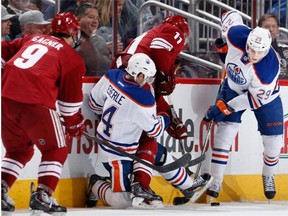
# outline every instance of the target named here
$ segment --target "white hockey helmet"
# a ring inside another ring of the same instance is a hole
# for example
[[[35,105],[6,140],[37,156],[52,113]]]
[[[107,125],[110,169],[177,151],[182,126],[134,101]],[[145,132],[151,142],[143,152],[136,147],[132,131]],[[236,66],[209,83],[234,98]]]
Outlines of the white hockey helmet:
[[[147,55],[143,53],[136,53],[135,55],[134,53],[128,61],[128,64],[126,70],[130,75],[134,77],[135,81],[136,79],[136,78],[140,73],[144,74],[144,77],[145,81],[149,82],[149,78],[152,77],[154,77],[156,73],[156,68],[155,64],[151,58]]]
[[[246,52],[250,48],[257,52],[265,52],[265,53],[264,57],[268,52],[270,48],[272,42],[272,38],[269,30],[264,28],[258,27],[256,27],[256,28],[252,30],[248,36],[246,44]]]

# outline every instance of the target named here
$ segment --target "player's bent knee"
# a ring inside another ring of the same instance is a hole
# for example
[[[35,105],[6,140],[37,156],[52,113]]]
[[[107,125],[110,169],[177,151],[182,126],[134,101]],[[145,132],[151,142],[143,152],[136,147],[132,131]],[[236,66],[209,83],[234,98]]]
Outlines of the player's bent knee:
[[[215,143],[214,148],[217,148],[229,150],[235,139],[235,137],[239,129],[239,123],[229,122],[220,122],[218,127],[217,132],[215,135]]]
[[[283,147],[283,135],[279,135],[271,136],[262,135],[263,142],[264,146],[264,151],[267,156],[274,157],[278,155],[279,155],[280,152],[282,147]]]
[[[25,166],[27,162],[29,162],[33,156],[34,154],[34,150],[33,145],[31,145],[24,149],[19,150],[21,151],[6,152],[5,157],[12,159],[14,159],[14,160],[19,162]]]

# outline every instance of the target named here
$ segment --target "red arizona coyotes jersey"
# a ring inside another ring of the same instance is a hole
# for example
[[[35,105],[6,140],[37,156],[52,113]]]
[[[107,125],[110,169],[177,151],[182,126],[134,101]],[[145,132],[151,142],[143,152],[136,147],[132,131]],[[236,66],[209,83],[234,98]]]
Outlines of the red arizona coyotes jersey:
[[[148,55],[154,62],[156,66],[157,70],[165,72],[165,73],[169,73],[169,71],[173,65],[179,53],[183,50],[185,43],[185,38],[183,32],[177,28],[168,23],[164,23],[144,33],[133,40],[130,44],[124,51],[124,53],[134,54],[135,53],[144,53]]]
[[[28,35],[19,39],[11,41],[2,41],[2,59],[6,62],[2,76],[2,97],[9,98],[23,103],[34,104],[40,104],[48,107],[52,109],[56,109],[55,105],[57,100],[60,107],[60,111],[62,115],[70,115],[77,111],[81,105],[83,100],[82,87],[82,77],[85,73],[85,66],[83,61],[74,49],[61,38],[55,37],[48,35]]]

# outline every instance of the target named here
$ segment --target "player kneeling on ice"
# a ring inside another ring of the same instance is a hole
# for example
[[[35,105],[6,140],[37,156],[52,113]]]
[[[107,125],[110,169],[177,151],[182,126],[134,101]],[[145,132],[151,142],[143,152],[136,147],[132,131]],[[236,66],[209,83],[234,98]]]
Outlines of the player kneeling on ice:
[[[156,72],[156,68],[154,62],[145,54],[139,53],[132,56],[125,71],[118,69],[108,70],[91,91],[89,104],[92,111],[101,116],[101,120],[97,128],[97,136],[101,139],[124,150],[130,154],[135,154],[138,148],[140,136],[143,130],[147,132],[152,137],[157,137],[162,135],[165,129],[169,124],[169,118],[166,113],[156,114],[156,105],[153,87],[149,90],[142,88],[143,85],[151,83]],[[110,175],[109,183],[97,175],[93,175],[94,180],[92,190],[94,194],[104,202],[113,207],[118,208],[126,208],[132,206],[131,191],[131,175],[133,167],[133,160],[122,155],[100,144],[99,147],[98,156]],[[151,200],[151,202],[163,202],[155,197],[153,191],[143,191]]]
[[[155,95],[157,106],[157,112],[161,113],[163,112],[169,114],[170,123],[166,130],[170,136],[176,139],[187,139],[187,130],[185,125],[177,115],[173,117],[169,104],[164,100],[163,95],[168,95],[172,93],[175,87],[175,74],[178,68],[174,63],[179,53],[184,47],[186,39],[189,35],[189,27],[183,16],[175,15],[165,19],[162,24],[156,27],[133,40],[127,48],[119,56],[114,66],[120,69],[125,69],[133,53],[145,53],[152,59],[155,64],[156,69],[155,80],[152,84],[156,90]],[[160,173],[164,178],[183,193],[186,198],[195,201],[195,197],[200,196],[200,190],[205,186],[210,184],[210,174],[205,174],[198,176],[196,180],[191,179],[184,168],[181,168],[165,173]],[[156,139],[148,134],[144,131],[139,140],[139,146],[136,153],[136,156],[152,164],[158,165],[167,165],[173,161],[171,153],[167,151],[166,147],[158,143]],[[138,198],[143,200],[147,205],[151,206],[150,199],[146,197],[147,193],[141,191],[148,192],[152,191],[149,187],[152,175],[152,169],[138,162],[134,162],[133,167],[133,179],[132,188],[133,200],[132,205],[136,207],[143,204],[138,202]],[[89,187],[86,204],[89,208],[95,206],[95,197]],[[160,196],[153,194],[153,199],[162,200]],[[93,185],[94,176],[91,176],[90,183]]]
[[[242,114],[248,109],[253,111],[258,123],[258,129],[262,135],[264,149],[262,174],[264,193],[267,199],[273,199],[276,193],[274,178],[275,173],[279,159],[280,151],[283,144],[283,109],[280,94],[280,87],[278,82],[278,78],[280,73],[280,63],[275,51],[271,46],[271,36],[269,30],[259,27],[252,29],[243,24],[242,17],[235,10],[222,15],[222,35],[228,46],[228,52],[225,61],[226,77],[223,82],[216,104],[210,107],[204,119],[218,123],[211,163],[211,174],[215,180],[214,184],[207,190],[207,195],[215,198],[219,195],[222,185],[225,168],[227,164],[229,156],[230,148],[239,129]]]

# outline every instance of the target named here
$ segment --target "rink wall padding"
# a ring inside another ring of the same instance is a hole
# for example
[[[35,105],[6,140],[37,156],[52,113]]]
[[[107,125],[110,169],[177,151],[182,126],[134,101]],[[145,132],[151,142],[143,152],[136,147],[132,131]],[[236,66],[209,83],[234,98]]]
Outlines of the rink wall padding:
[[[263,192],[262,179],[261,175],[226,175],[224,179],[223,188],[219,196],[215,201],[223,202],[238,201],[246,202],[253,201],[264,201],[266,200]],[[87,179],[79,178],[73,179],[61,179],[54,195],[58,202],[58,203],[67,207],[85,207],[85,198],[87,183]],[[16,209],[27,209],[30,197],[29,188],[31,182],[36,180],[18,180],[9,193],[16,203]],[[172,204],[173,198],[177,196],[183,196],[180,192],[173,187],[160,176],[154,176],[151,183],[151,187],[157,194],[161,195],[165,204]],[[273,200],[278,201],[288,201],[288,189],[287,191],[288,174],[284,175],[277,175],[275,179],[277,194]],[[196,203],[207,203],[206,196],[202,196]],[[104,205],[101,201],[97,205],[102,206]]]
[[[230,158],[225,171],[225,176],[223,186],[223,190],[220,194],[219,201],[260,201],[265,200],[261,176],[263,159],[262,154],[263,150],[262,139],[257,129],[257,123],[252,112],[248,110],[244,113],[239,132],[235,138],[235,143],[231,146]],[[190,152],[194,158],[200,155],[207,132],[208,125],[202,120],[208,106],[215,103],[215,99],[218,91],[220,80],[210,79],[178,79],[175,91],[171,96],[176,111],[188,129],[188,138],[184,143],[184,148],[186,152]],[[85,203],[85,195],[87,183],[87,175],[95,172],[106,177],[107,173],[97,159],[97,144],[83,137],[78,141],[74,139],[72,143],[68,143],[69,147],[69,153],[68,158],[63,167],[62,176],[54,196],[60,204],[69,207],[84,207]],[[288,178],[288,81],[280,81],[282,91],[281,95],[283,103],[284,113],[284,134],[283,145],[276,173],[276,182],[277,192],[275,200],[288,200],[288,190],[287,186]],[[35,154],[33,158],[26,166],[18,179],[9,194],[16,202],[16,208],[28,208],[28,204],[30,196],[30,184],[32,180],[36,183],[38,169],[38,165],[41,159],[39,151],[35,148]],[[98,122],[95,117],[88,108],[88,100],[89,94],[97,79],[93,78],[84,78],[83,92],[84,94],[84,100],[82,111],[85,117],[86,131],[94,135]],[[163,197],[165,203],[172,203],[173,198],[182,194],[169,184],[156,172],[152,180],[151,187]],[[162,144],[176,157],[181,156],[179,145],[178,141],[172,138],[166,133],[157,140]],[[214,144],[214,136],[217,129],[217,125],[213,125],[209,140],[208,148],[206,150],[206,159],[202,165],[202,172],[209,172],[210,168],[210,162],[211,150]],[[1,156],[4,157],[5,151],[2,144],[1,151]],[[200,202],[206,202],[206,196],[200,198]],[[191,167],[192,171],[196,171],[196,167]],[[99,205],[104,205],[100,201]]]

